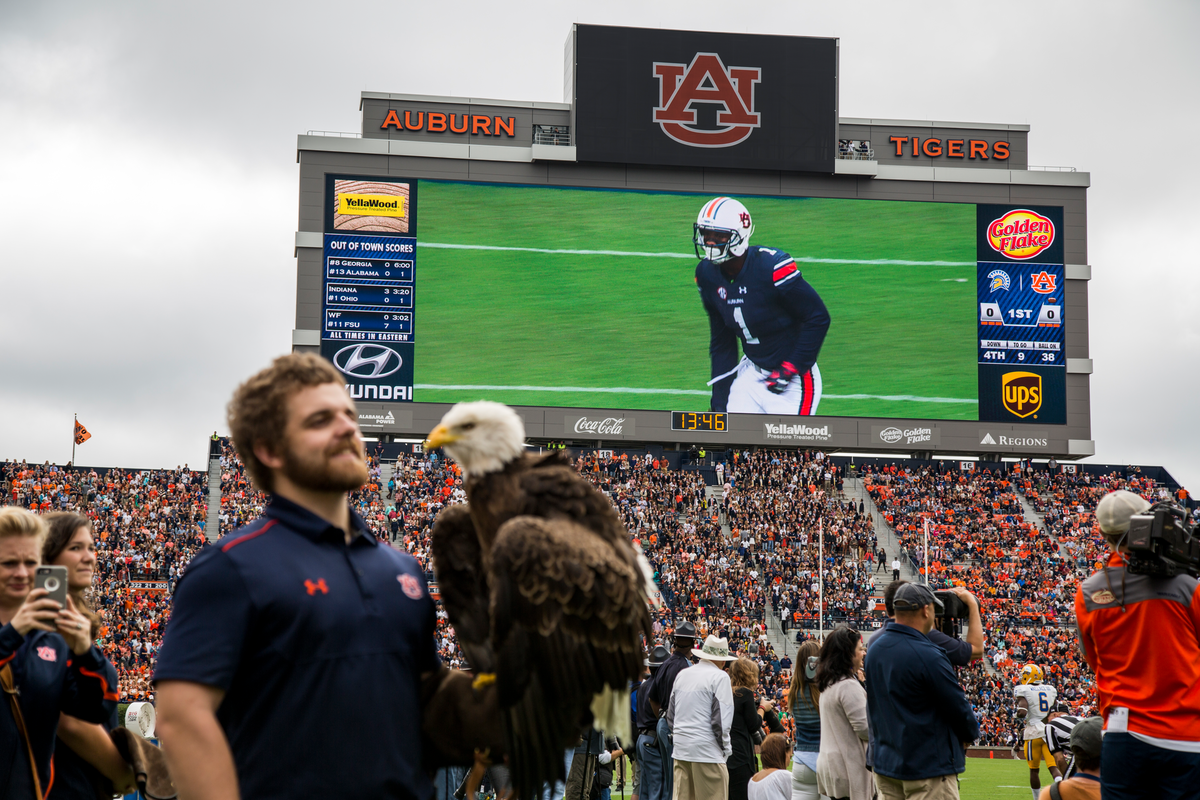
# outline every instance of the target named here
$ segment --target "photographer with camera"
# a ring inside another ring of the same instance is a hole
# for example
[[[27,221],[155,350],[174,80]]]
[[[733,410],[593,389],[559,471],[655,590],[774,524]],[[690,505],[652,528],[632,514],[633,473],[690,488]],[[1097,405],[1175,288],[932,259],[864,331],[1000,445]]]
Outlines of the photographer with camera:
[[[1180,508],[1152,504],[1132,492],[1121,490],[1107,494],[1096,507],[1095,517],[1112,551],[1105,567],[1080,583],[1075,602],[1080,639],[1086,659],[1096,675],[1100,712],[1106,721],[1100,771],[1105,800],[1146,797],[1195,798],[1200,781],[1200,589],[1196,578],[1200,562],[1197,543]]]
[[[934,593],[942,605],[936,608],[935,624],[926,637],[945,652],[954,667],[967,667],[971,661],[982,659],[984,650],[984,637],[978,600],[964,587],[955,587],[950,590],[939,591]],[[884,594],[885,611],[889,621],[895,621],[894,599],[899,588],[909,582],[902,579],[893,582],[886,587]],[[948,628],[952,631],[961,619],[967,619],[967,630],[964,639],[946,632],[942,628]],[[871,642],[876,641],[877,637],[872,636]]]

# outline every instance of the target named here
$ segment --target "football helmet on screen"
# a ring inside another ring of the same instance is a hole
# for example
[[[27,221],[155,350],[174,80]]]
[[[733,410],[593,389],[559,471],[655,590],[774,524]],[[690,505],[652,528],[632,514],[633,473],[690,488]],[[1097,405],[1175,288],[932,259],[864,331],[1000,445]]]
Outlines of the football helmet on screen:
[[[1020,675],[1020,684],[1036,684],[1042,682],[1044,675],[1042,669],[1038,666],[1034,664],[1027,664],[1022,667]]]
[[[706,258],[714,264],[719,264],[746,253],[753,230],[753,223],[750,213],[742,203],[730,197],[718,197],[704,204],[694,225],[694,245],[697,258]]]

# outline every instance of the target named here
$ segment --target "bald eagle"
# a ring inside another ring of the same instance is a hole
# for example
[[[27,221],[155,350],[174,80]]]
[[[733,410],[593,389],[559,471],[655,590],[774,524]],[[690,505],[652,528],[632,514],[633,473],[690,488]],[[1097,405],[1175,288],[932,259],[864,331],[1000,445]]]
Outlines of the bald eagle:
[[[630,742],[629,682],[639,679],[643,669],[643,638],[650,639],[649,570],[608,499],[580,477],[564,454],[526,454],[523,421],[513,410],[501,404],[484,401],[454,405],[426,441],[426,449],[441,447],[462,467],[468,504],[448,506],[439,514],[432,531],[431,552],[443,602],[462,649],[481,686],[494,681],[503,714],[514,790],[522,800],[539,794],[545,781],[565,780],[563,755],[588,724]]]

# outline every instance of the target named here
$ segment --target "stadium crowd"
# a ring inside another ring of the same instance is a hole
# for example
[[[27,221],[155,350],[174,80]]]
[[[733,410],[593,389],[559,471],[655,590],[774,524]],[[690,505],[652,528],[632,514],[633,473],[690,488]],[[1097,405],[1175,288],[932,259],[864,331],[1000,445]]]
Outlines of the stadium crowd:
[[[649,558],[667,607],[653,617],[656,638],[667,642],[678,622],[691,619],[703,637],[710,633],[729,639],[731,650],[757,661],[764,696],[778,700],[786,693],[792,664],[786,654],[776,653],[767,635],[765,609],[776,615],[785,628],[815,628],[818,523],[824,534],[825,615],[863,627],[874,613],[878,548],[869,512],[842,494],[844,474],[819,451],[733,451],[718,469],[725,486],[708,487],[700,470],[672,468],[665,458],[590,451],[575,459],[578,471],[610,497],[628,529]],[[1096,476],[1028,467],[974,471],[893,464],[863,468],[864,486],[914,564],[925,563],[923,525],[929,519],[929,580],[935,587],[966,586],[982,601],[987,657],[997,674],[977,664],[960,674],[980,721],[985,744],[1011,744],[1017,727],[1010,689],[1023,662],[1044,664],[1063,701],[1082,714],[1095,706],[1093,679],[1074,646],[1071,602],[1077,580],[1092,570],[1104,548],[1092,511],[1101,495],[1121,487],[1159,500],[1154,482],[1137,474]],[[99,563],[92,601],[102,621],[98,643],[118,668],[122,702],[153,698],[149,681],[175,583],[192,556],[206,544],[207,474],[183,466],[172,470],[78,469],[2,461],[0,471],[5,502],[40,512],[72,510],[93,520]],[[429,553],[431,526],[442,507],[465,500],[460,468],[435,454],[400,454],[385,483],[378,451],[369,454],[369,484],[352,494],[353,505],[379,538],[413,554],[433,581]],[[267,498],[252,487],[242,463],[226,439],[220,439],[221,497],[220,535],[260,516]],[[438,652],[450,666],[466,665],[444,611],[438,610]],[[1044,527],[1026,516],[1021,497],[1044,519]]]

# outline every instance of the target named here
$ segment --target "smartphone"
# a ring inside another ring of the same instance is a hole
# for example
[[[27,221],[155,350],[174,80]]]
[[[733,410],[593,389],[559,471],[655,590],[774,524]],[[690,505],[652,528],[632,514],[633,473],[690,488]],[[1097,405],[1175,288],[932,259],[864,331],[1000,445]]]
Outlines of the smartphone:
[[[67,568],[63,566],[39,566],[36,571],[35,580],[35,588],[43,588],[47,590],[49,599],[57,601],[62,607],[66,607],[67,599],[67,585],[68,581]]]

